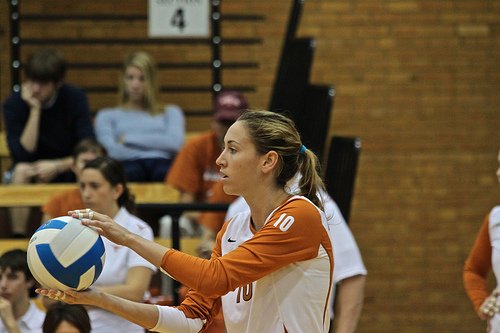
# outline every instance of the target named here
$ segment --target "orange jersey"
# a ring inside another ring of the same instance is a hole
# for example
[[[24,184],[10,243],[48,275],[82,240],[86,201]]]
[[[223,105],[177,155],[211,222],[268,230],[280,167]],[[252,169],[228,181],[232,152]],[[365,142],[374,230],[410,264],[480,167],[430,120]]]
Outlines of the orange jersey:
[[[76,189],[69,190],[56,194],[42,207],[42,211],[46,214],[52,217],[66,216],[69,210],[81,209],[86,208],[81,198],[81,194],[79,188],[74,188]]]
[[[221,147],[218,146],[217,139],[214,131],[209,131],[189,140],[177,155],[166,177],[166,182],[181,191],[194,194],[196,201],[205,202],[211,193],[211,189],[214,183],[220,180],[219,168],[216,164],[216,160],[221,152]]]
[[[218,308],[222,304],[227,332],[260,332],[264,333],[287,332],[328,332],[329,324],[328,304],[333,273],[333,254],[325,215],[307,199],[295,195],[271,213],[262,228],[257,231],[252,227],[250,213],[238,214],[224,225],[218,235],[210,261],[172,250],[167,251],[162,261],[162,269],[179,281],[192,289],[185,300],[178,308],[188,318],[199,318],[207,322],[218,312]],[[161,318],[163,312],[161,310],[159,322],[168,322]]]

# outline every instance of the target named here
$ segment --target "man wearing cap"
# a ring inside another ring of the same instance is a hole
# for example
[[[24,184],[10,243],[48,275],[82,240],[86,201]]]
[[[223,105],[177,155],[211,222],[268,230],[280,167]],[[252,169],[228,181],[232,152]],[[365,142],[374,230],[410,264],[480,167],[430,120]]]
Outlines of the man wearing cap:
[[[240,93],[236,91],[223,91],[216,96],[215,100],[213,120],[211,126],[211,130],[201,134],[187,142],[176,157],[172,166],[166,178],[167,183],[180,191],[180,203],[207,202],[212,202],[210,198],[214,192],[214,188],[220,179],[219,167],[216,164],[216,159],[220,155],[223,144],[224,137],[228,129],[236,120],[243,111],[249,107],[246,98]],[[223,203],[230,203],[237,197],[224,194],[222,198],[218,197],[218,202]],[[182,215],[193,222],[197,222],[199,214],[190,213]]]

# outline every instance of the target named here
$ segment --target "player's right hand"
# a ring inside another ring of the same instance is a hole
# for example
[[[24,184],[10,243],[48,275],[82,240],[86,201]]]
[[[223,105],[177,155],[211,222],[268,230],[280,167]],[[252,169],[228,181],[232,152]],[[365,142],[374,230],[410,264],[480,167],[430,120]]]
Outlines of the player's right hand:
[[[121,245],[126,245],[127,240],[130,233],[131,232],[117,223],[110,217],[106,215],[98,213],[90,209],[83,210],[79,210],[69,211],[68,214],[74,218],[81,220],[83,225],[89,226],[95,230],[101,235],[107,238],[116,244]]]

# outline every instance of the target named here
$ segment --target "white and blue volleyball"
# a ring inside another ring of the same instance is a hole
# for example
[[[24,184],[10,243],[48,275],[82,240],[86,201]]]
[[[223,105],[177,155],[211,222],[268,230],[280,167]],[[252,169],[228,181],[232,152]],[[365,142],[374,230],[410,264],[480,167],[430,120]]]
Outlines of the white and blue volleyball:
[[[94,283],[101,273],[105,262],[105,247],[100,235],[94,230],[81,224],[80,220],[67,216],[53,218],[37,229],[31,238],[28,246],[27,257],[29,268],[34,277],[44,288],[55,289],[64,291],[70,289],[81,290],[86,289]]]

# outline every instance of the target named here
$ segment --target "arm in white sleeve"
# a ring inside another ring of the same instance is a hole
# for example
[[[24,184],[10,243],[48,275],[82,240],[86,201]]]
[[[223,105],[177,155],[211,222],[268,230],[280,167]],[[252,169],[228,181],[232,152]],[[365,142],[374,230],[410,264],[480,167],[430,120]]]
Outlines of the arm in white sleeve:
[[[176,308],[167,306],[161,306],[157,305],[159,313],[158,320],[157,324],[150,330],[155,332],[172,333],[195,333],[200,332],[204,325],[204,321],[199,318],[187,318],[184,313]]]

